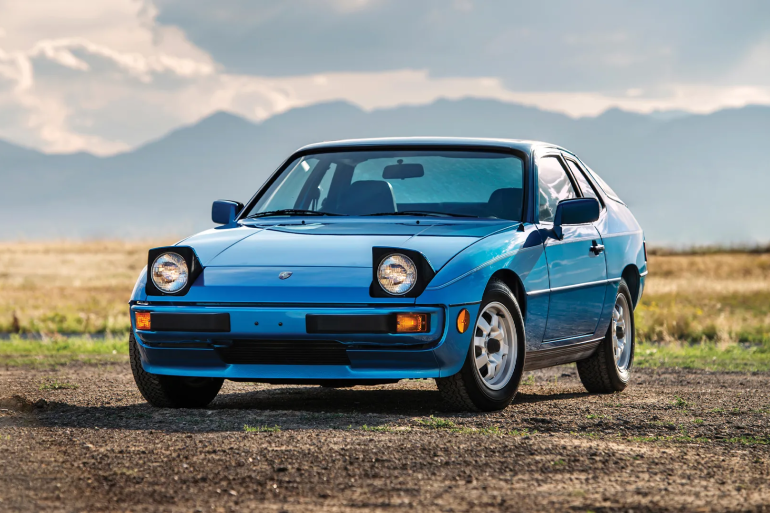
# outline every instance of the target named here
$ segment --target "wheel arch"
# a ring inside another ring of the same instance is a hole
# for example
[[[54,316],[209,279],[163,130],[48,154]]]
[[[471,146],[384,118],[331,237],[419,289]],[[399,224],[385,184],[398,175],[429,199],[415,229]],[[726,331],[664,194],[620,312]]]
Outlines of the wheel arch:
[[[634,308],[636,308],[639,299],[640,283],[640,272],[635,264],[629,264],[624,269],[621,275],[621,277],[626,283],[632,296],[633,304]]]
[[[498,279],[502,281],[507,285],[514,295],[521,311],[522,318],[526,323],[527,309],[526,300],[527,296],[522,282],[518,275],[513,271],[509,269],[500,269],[493,274],[490,278],[490,282],[493,279]]]

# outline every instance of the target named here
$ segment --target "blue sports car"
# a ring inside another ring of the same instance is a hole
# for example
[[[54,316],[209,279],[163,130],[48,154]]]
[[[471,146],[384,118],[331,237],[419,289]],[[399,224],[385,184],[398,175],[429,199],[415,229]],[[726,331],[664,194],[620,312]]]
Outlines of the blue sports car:
[[[395,138],[330,142],[305,146],[289,157],[246,205],[233,201],[214,201],[211,220],[220,226],[192,236],[170,247],[154,248],[132,294],[130,351],[132,371],[142,395],[153,405],[165,407],[203,407],[216,398],[224,379],[271,383],[314,384],[332,387],[388,383],[407,378],[434,378],[441,393],[454,409],[490,411],[505,408],[514,398],[523,372],[576,361],[581,380],[589,392],[606,393],[623,390],[628,382],[635,349],[634,309],[641,298],[648,268],[643,230],[617,194],[574,153],[548,143],[497,139]]]

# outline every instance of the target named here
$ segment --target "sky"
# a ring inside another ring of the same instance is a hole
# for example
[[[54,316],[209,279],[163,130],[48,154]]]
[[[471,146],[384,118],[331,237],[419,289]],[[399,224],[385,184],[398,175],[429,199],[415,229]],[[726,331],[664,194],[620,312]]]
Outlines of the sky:
[[[500,0],[153,0],[0,0],[0,139],[52,153],[86,151],[104,156],[130,150],[173,129],[224,109],[257,122],[295,107],[333,100],[345,100],[368,110],[431,102],[441,98],[481,97],[530,105],[575,116],[594,116],[613,106],[644,113],[660,110],[681,110],[703,113],[751,104],[770,104],[770,1],[696,1],[550,0],[540,2]]]

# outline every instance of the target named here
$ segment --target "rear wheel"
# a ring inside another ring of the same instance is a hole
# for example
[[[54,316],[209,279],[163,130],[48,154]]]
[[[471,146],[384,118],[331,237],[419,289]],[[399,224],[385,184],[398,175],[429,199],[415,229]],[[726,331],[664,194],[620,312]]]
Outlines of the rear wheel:
[[[593,355],[587,359],[577,362],[578,373],[583,384],[588,391],[594,393],[610,393],[624,390],[628,384],[635,351],[635,328],[631,294],[625,281],[621,280],[612,314],[612,319],[606,335]]]
[[[222,386],[224,380],[215,378],[182,377],[157,375],[146,372],[142,367],[140,353],[135,338],[132,332],[129,342],[129,353],[132,372],[136,383],[143,397],[153,406],[168,408],[201,408],[206,406],[215,398]]]
[[[522,372],[524,357],[524,337],[523,320],[517,301],[510,290],[502,281],[494,280],[489,284],[482,300],[473,333],[473,338],[464,364],[459,373],[449,377],[436,380],[439,389],[446,401],[455,409],[478,411],[491,411],[503,409],[511,403],[517,391]]]

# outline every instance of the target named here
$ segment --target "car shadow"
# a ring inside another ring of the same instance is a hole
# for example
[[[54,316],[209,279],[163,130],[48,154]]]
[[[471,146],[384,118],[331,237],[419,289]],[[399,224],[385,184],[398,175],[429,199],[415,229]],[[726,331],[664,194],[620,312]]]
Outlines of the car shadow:
[[[590,392],[568,392],[566,393],[540,394],[532,394],[518,393],[513,404],[520,404],[557,401],[555,400],[575,399],[590,396]]]
[[[246,426],[260,430],[328,430],[369,429],[381,426],[412,422],[412,418],[432,416],[467,421],[495,414],[481,413],[454,412],[447,409],[438,391],[434,389],[359,388],[345,389],[331,389],[314,386],[273,386],[252,391],[228,393],[222,393],[205,409],[182,409],[156,408],[144,402],[124,405],[79,406],[60,402],[50,402],[14,416],[0,418],[0,425],[26,427],[138,430],[174,433],[195,433],[237,431],[247,431]],[[579,398],[587,393],[520,394],[510,409],[520,404]]]

